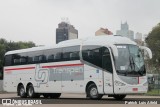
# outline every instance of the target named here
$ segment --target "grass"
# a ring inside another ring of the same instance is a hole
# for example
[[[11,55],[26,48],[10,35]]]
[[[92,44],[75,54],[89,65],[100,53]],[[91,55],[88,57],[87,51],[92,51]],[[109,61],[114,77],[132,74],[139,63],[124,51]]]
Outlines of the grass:
[[[159,95],[160,97],[160,89],[152,89],[152,90],[147,92],[146,95]]]

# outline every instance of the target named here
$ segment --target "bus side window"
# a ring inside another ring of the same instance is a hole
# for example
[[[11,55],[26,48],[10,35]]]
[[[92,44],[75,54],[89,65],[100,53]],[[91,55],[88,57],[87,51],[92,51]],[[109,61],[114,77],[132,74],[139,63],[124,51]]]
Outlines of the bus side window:
[[[51,62],[62,61],[62,49],[60,48],[56,48],[54,49],[44,50],[43,54],[44,52],[44,56],[45,58],[43,59],[47,60],[44,62]]]
[[[28,57],[28,64],[33,64],[33,57]]]
[[[63,52],[63,61],[69,61],[70,59],[70,53],[69,52],[65,52],[64,54]]]
[[[112,73],[113,72],[112,65],[111,58],[109,50],[105,47],[103,47],[102,50],[102,68]]]
[[[79,56],[80,46],[71,46],[69,47],[64,47],[63,50],[63,59],[61,60],[66,61],[75,60],[79,60],[80,59]]]
[[[57,61],[61,61],[61,59],[62,53],[57,53],[54,58],[56,62]]]
[[[54,55],[52,53],[50,56],[49,54],[47,61],[49,62],[53,62],[54,60]]]
[[[5,58],[4,62],[4,66],[11,66],[12,64],[12,55],[6,55]]]
[[[70,60],[79,60],[79,52],[72,52],[74,53],[70,53]]]
[[[14,54],[12,55],[13,61],[13,65],[19,65],[20,63],[20,55],[18,54]]]
[[[21,65],[26,64],[27,64],[27,57],[21,57],[20,60],[20,64],[23,64]]]
[[[83,46],[82,49],[82,54],[83,60],[84,60],[92,64],[102,68],[102,59],[101,55],[102,57],[101,51],[101,47],[99,46]]]
[[[40,55],[39,58],[39,62],[41,63],[45,63],[46,61],[46,56],[44,55]]]
[[[88,51],[88,56],[90,60],[91,58],[91,61],[94,57],[94,53],[91,49],[91,51]]]
[[[38,63],[39,61],[39,56],[35,56],[33,59],[33,61],[34,63]]]
[[[16,65],[20,64],[20,59],[14,59],[14,65]]]

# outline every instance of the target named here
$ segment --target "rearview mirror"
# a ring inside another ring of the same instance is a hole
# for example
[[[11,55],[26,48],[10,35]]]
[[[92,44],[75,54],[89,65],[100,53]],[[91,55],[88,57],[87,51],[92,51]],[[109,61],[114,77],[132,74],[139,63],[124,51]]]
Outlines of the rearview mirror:
[[[147,47],[143,46],[139,46],[140,49],[144,50],[148,53],[149,59],[152,59],[152,54],[151,50]]]

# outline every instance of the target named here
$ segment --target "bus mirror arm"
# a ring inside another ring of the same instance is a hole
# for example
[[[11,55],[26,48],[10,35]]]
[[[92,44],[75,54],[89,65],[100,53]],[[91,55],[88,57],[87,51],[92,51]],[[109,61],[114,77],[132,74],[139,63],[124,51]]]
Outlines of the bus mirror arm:
[[[139,46],[139,47],[141,50],[145,50],[148,54],[149,55],[149,59],[152,59],[152,51],[147,47],[143,46]]]

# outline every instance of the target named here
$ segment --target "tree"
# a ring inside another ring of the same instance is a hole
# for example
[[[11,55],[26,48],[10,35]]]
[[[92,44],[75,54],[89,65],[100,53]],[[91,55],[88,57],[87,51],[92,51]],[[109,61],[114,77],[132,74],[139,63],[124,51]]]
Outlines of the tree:
[[[147,38],[146,37],[146,42],[148,46],[151,50],[153,55],[153,58],[149,61],[150,65],[155,66],[156,66],[157,70],[158,68],[158,67],[160,64],[160,23],[156,25],[149,34]]]

